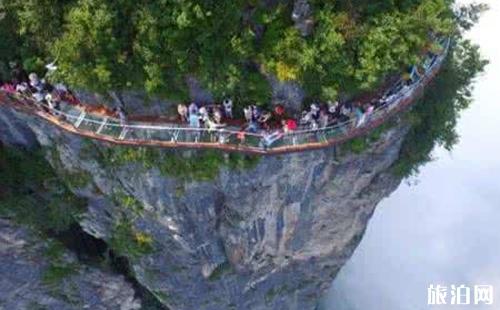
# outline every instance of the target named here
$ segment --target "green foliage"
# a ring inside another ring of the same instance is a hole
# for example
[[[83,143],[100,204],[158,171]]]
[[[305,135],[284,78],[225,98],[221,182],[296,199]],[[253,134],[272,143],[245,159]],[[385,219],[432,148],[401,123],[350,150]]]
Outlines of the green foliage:
[[[255,167],[258,162],[259,158],[254,156],[247,156],[234,154],[230,154],[228,160],[224,159],[224,154],[217,151],[204,151],[189,157],[184,157],[173,154],[166,155],[162,163],[159,167],[160,171],[165,175],[175,176],[188,179],[192,179],[202,181],[209,181],[214,179],[218,174],[221,167],[226,165],[235,170],[251,169]]]
[[[233,90],[230,94],[234,94],[235,102],[240,105],[253,103],[252,104],[256,103],[260,106],[267,104],[270,100],[272,91],[270,86],[268,82],[264,79],[260,73],[253,70],[246,71],[242,72],[234,73],[234,77],[237,79],[233,83],[234,85]]]
[[[0,76],[7,77],[7,73],[6,62],[11,60],[15,55],[19,53],[21,43],[18,36],[17,32],[18,24],[16,19],[14,15],[7,10],[3,1],[0,1],[0,61],[3,62],[3,67],[1,72],[0,70]]]
[[[90,174],[88,172],[82,171],[80,172],[70,173],[66,173],[63,177],[64,180],[70,187],[75,188],[82,188],[86,186],[91,183],[92,178]]]
[[[70,276],[78,272],[79,267],[77,263],[68,261],[64,256],[65,251],[66,251],[62,244],[57,241],[50,239],[46,248],[44,252],[44,256],[49,260],[49,264],[44,271],[42,277],[43,284],[53,287],[61,284],[61,281]]]
[[[59,60],[60,72],[58,77],[77,87],[84,87],[94,90],[104,92],[110,89],[120,89],[131,83],[129,71],[135,67],[128,55],[127,48],[130,48],[127,38],[127,22],[130,17],[127,11],[127,6],[117,0],[116,6],[123,5],[118,12],[116,7],[106,1],[98,0],[82,0],[69,10],[66,16],[65,32],[55,42],[53,48]]]
[[[458,41],[442,70],[425,94],[420,103],[416,105],[409,116],[414,125],[406,138],[398,161],[394,166],[395,173],[401,176],[406,177],[416,174],[422,165],[432,160],[431,153],[436,146],[441,146],[448,150],[459,140],[455,129],[460,113],[470,105],[472,98],[473,81],[478,74],[483,71],[487,63],[480,55],[478,47],[465,40],[457,39]]]
[[[400,70],[408,65],[420,62],[421,53],[429,44],[428,34],[432,32],[444,34],[450,34],[454,29],[452,15],[449,8],[444,0],[426,0],[407,14],[401,13],[383,14],[373,20],[373,25],[367,33],[361,44],[359,51],[359,66],[356,71],[356,78],[360,83],[361,87],[367,89],[377,85],[385,75],[391,72]]]
[[[218,174],[220,166],[224,163],[223,157],[219,152],[213,151],[206,151],[197,156],[185,158],[181,156],[177,156],[173,154],[166,156],[159,167],[161,174],[196,180],[205,181],[213,180]]]
[[[127,194],[121,191],[119,191],[113,195],[113,201],[119,206],[131,211],[133,214],[137,216],[141,214],[144,209],[143,205],[134,197]]]
[[[30,153],[12,149],[0,148],[0,185],[3,190],[0,198],[0,216],[11,218],[17,222],[47,232],[58,232],[66,230],[78,218],[85,207],[85,201],[75,198],[64,185],[58,181],[56,176],[40,152]]]
[[[367,136],[363,136],[349,140],[342,144],[342,147],[351,152],[356,154],[360,154],[364,152],[371,144],[376,142],[380,139],[384,132],[393,127],[394,125],[392,122],[388,121],[380,126],[370,131],[370,132]]]
[[[260,156],[250,155],[244,155],[235,153],[231,153],[227,156],[229,157],[227,162],[226,163],[231,169],[236,170],[249,170],[255,168],[258,164],[260,160]]]
[[[21,62],[27,70],[36,72],[41,74],[45,71],[44,66],[48,61],[52,61],[56,52],[53,45],[55,38],[59,37],[62,32],[64,21],[64,17],[68,10],[69,6],[75,3],[75,1],[67,0],[29,0],[25,1],[9,0],[2,0],[0,4],[0,42],[0,64],[15,60]]]
[[[312,0],[314,28],[310,36],[303,38],[291,20],[292,6],[284,3],[270,4],[252,0],[214,1],[197,0],[189,1],[164,0],[160,1],[50,0],[12,0],[0,2],[0,62],[22,57],[30,70],[43,71],[41,64],[57,58],[59,69],[55,77],[63,80],[72,86],[103,92],[112,89],[144,90],[151,94],[186,100],[188,92],[187,77],[195,77],[219,99],[225,94],[234,94],[238,102],[267,102],[271,94],[266,74],[272,73],[282,80],[293,80],[305,87],[309,96],[324,99],[333,99],[341,93],[351,93],[375,87],[388,74],[415,62],[429,43],[429,32],[447,34],[460,27],[468,28],[483,7],[473,6],[458,10],[456,17],[451,10],[452,0],[412,0],[390,1],[350,0],[335,1]]]
[[[120,255],[132,259],[137,259],[144,255],[152,253],[153,249],[153,238],[147,234],[136,229],[131,222],[124,218],[122,218],[114,225],[111,234],[111,238],[109,242],[110,247]]]
[[[122,208],[120,216],[113,226],[109,243],[110,247],[117,253],[122,256],[132,259],[136,259],[143,255],[152,253],[153,249],[153,238],[148,234],[135,228],[134,225],[134,221],[139,217],[140,217],[144,209],[143,205],[133,196],[126,194],[124,191],[116,190],[112,197],[113,202]]]
[[[77,272],[77,265],[50,265],[44,272],[43,277],[42,275],[42,280],[45,285],[55,285],[60,284],[62,280],[73,274]]]
[[[158,163],[159,159],[160,153],[157,149],[142,147],[134,148],[136,147],[131,147],[113,146],[115,147],[110,147],[104,150],[102,155],[102,159],[106,165],[111,167],[120,166],[133,163],[139,163],[143,165],[147,169],[151,169]]]
[[[140,164],[146,169],[158,168],[162,175],[188,179],[189,180],[208,181],[213,180],[218,174],[220,169],[224,166],[237,170],[251,169],[255,167],[259,160],[258,156],[249,156],[234,154],[229,154],[226,160],[224,153],[213,150],[201,151],[183,157],[182,153],[163,151],[158,149],[142,147],[137,148],[133,147],[121,147],[115,146],[105,150],[103,156],[103,162],[111,167],[132,164]]]
[[[367,142],[366,137],[359,137],[348,141],[343,145],[348,148],[347,149],[356,154],[360,154],[365,150],[367,149],[369,145]]]

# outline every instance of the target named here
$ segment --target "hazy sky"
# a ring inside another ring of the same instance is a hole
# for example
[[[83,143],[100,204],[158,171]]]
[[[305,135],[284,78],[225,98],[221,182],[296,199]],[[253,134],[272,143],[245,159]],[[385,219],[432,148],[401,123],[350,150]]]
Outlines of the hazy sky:
[[[438,148],[434,153],[436,160],[423,168],[415,186],[402,185],[392,196],[381,203],[369,225],[366,235],[352,258],[339,274],[325,301],[325,310],[410,310],[433,309],[451,310],[456,309],[500,309],[500,59],[500,0],[483,0],[492,7],[483,17],[478,25],[469,33],[469,37],[481,46],[482,53],[491,61],[484,75],[478,79],[474,95],[475,101],[472,107],[463,114],[458,127],[462,139],[451,153]],[[427,288],[429,284],[460,285],[490,284],[495,286],[495,306],[427,306]]]

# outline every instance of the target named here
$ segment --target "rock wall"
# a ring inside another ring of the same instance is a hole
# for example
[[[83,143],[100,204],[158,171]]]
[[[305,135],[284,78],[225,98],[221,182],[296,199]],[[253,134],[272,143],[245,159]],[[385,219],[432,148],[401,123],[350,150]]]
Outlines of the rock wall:
[[[311,5],[308,0],[295,0],[292,15],[292,19],[295,23],[295,27],[299,30],[302,36],[308,36],[312,33],[314,26],[313,14],[312,10]]]
[[[130,284],[126,282],[122,276],[87,266],[81,266],[73,255],[68,252],[60,251],[52,241],[42,240],[34,234],[5,220],[0,220],[0,309],[102,309],[133,310],[140,309],[142,303],[134,297],[134,291]]]
[[[62,175],[78,175],[83,181],[70,184],[75,194],[89,199],[90,205],[80,224],[85,231],[112,244],[116,241],[116,224],[126,219],[130,229],[150,238],[152,250],[139,254],[122,252],[130,261],[133,272],[138,281],[171,309],[314,309],[318,299],[350,256],[360,241],[376,205],[399,186],[400,180],[389,173],[389,168],[397,158],[408,126],[400,124],[386,131],[361,154],[332,149],[273,157],[262,157],[255,167],[242,170],[223,165],[213,179],[201,181],[166,173],[159,168],[166,158],[172,157],[190,160],[206,160],[196,152],[173,152],[162,150],[154,151],[161,155],[156,162],[129,160],[139,149],[126,149],[86,140],[60,131],[34,118],[14,113],[19,122],[28,125],[42,147],[47,150],[47,157],[55,169]],[[109,152],[119,150],[127,154],[121,162],[110,163]]]
[[[11,109],[6,107],[0,106],[0,141],[4,144],[10,146],[21,146],[27,148],[33,148],[37,146],[37,141],[36,137],[34,133],[26,124],[24,118],[16,117]]]

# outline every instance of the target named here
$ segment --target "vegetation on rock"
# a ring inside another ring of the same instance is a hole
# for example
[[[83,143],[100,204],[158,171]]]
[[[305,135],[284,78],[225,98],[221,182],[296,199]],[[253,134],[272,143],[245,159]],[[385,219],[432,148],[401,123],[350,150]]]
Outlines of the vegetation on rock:
[[[144,232],[139,231],[134,227],[132,222],[128,221],[125,217],[115,223],[111,233],[111,238],[109,241],[110,246],[116,253],[129,259],[137,259],[143,255],[150,254],[153,250],[153,240],[151,236]]]
[[[109,167],[117,167],[133,163],[142,165],[146,169],[152,169],[156,167],[162,175],[190,180],[205,181],[213,180],[218,174],[220,169],[224,167],[235,170],[252,169],[259,161],[259,157],[255,156],[243,155],[234,153],[230,154],[225,154],[219,151],[211,150],[206,150],[188,153],[169,151],[146,147],[128,147],[114,146],[103,150],[102,162]]]
[[[441,146],[450,151],[458,141],[458,136],[456,132],[456,125],[462,111],[468,108],[472,101],[473,81],[484,69],[488,62],[481,57],[478,46],[474,45],[469,41],[460,39],[454,47],[441,72],[435,79],[413,110],[406,116],[413,125],[409,133],[406,137],[401,151],[399,160],[394,164],[394,171],[399,175],[406,177],[417,174],[421,166],[432,160],[432,152],[436,146]]]
[[[78,221],[80,215],[84,210],[86,205],[84,200],[76,198],[69,190],[57,177],[44,158],[41,151],[32,153],[0,147],[0,186],[2,190],[0,194],[0,216],[10,219],[40,231],[57,233],[69,229],[70,225]]]
[[[380,84],[386,76],[418,61],[425,49],[430,48],[429,33],[449,34],[457,29],[456,16],[468,17],[469,10],[452,12],[453,0],[411,0],[391,1],[346,0],[340,1],[312,0],[314,29],[311,35],[304,37],[295,27],[292,18],[293,1],[270,2],[253,0],[211,1],[200,0],[186,1],[163,0],[159,1],[52,0],[32,1],[11,0],[0,2],[0,61],[22,59],[29,70],[41,71],[44,63],[57,59],[57,77],[74,87],[100,91],[127,89],[144,90],[151,94],[167,96],[171,98],[187,99],[188,88],[187,77],[196,77],[205,88],[219,98],[226,94],[233,94],[237,102],[266,102],[271,95],[267,77],[271,74],[284,81],[293,80],[305,88],[310,97],[333,100],[340,92],[353,93],[373,88]]]

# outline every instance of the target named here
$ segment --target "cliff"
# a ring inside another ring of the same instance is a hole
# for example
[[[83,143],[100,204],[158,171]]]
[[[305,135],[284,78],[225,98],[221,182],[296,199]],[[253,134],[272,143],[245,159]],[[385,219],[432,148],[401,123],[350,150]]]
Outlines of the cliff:
[[[80,265],[74,256],[65,250],[56,242],[52,240],[42,240],[34,234],[6,220],[0,220],[0,255],[1,259],[0,268],[0,308],[6,309],[110,309],[131,310],[140,309],[142,303],[134,298],[134,291],[131,285],[125,281],[123,277],[91,267]]]
[[[0,128],[15,128],[16,138],[3,134],[4,142],[20,142],[24,132],[27,142],[34,136],[43,149],[51,165],[77,196],[88,198],[88,209],[78,221],[86,232],[105,241],[120,255],[128,259],[133,275],[137,281],[171,309],[313,309],[318,299],[357,246],[378,203],[398,187],[400,180],[388,171],[396,160],[408,127],[403,123],[396,124],[371,142],[365,150],[357,154],[344,147],[284,156],[249,159],[214,153],[176,152],[154,149],[122,148],[87,140],[62,132],[35,118],[0,108],[1,121]]]

